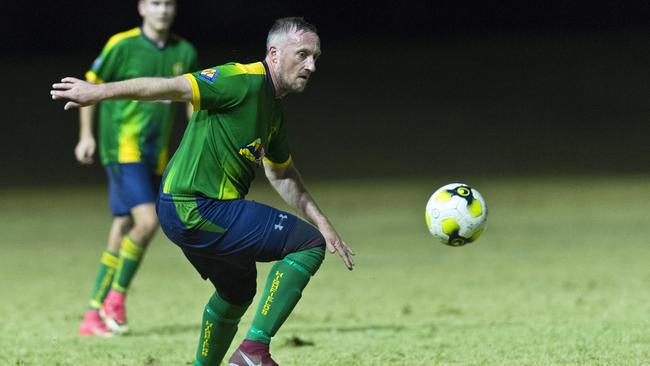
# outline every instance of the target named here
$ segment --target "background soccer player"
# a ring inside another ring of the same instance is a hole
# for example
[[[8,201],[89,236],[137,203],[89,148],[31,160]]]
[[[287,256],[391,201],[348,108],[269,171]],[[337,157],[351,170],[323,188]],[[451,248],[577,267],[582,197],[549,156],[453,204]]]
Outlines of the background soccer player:
[[[101,103],[99,107],[99,143],[101,162],[105,167],[109,182],[109,198],[113,219],[108,239],[108,246],[101,258],[100,265],[88,310],[85,315],[80,328],[80,335],[109,335],[113,332],[122,333],[127,330],[125,310],[125,295],[143,257],[143,253],[158,227],[154,203],[157,195],[161,174],[168,160],[168,144],[176,106],[167,100],[156,101],[112,100]],[[97,84],[142,76],[157,76],[166,77],[177,76],[196,68],[196,52],[193,46],[185,40],[169,32],[176,12],[176,2],[172,0],[139,0],[138,9],[143,20],[142,26],[112,36],[86,75],[86,80]],[[92,129],[95,110],[95,105],[80,109],[80,138],[75,150],[76,157],[81,164],[92,164],[96,145]]]
[[[64,78],[61,83],[53,84],[52,99],[68,99],[67,109],[107,99],[168,99],[192,102],[195,111],[178,150],[166,170],[157,208],[163,230],[172,241],[177,244],[202,277],[210,280],[216,289],[205,308],[195,365],[219,365],[236,332],[239,320],[251,303],[256,290],[256,261],[274,261],[250,329],[245,339],[229,360],[229,365],[276,365],[269,354],[269,343],[300,299],[302,291],[323,260],[325,248],[340,255],[349,270],[353,267],[352,253],[307,191],[290,155],[281,100],[286,94],[302,92],[315,68],[316,60],[321,53],[319,38],[314,27],[300,18],[284,18],[276,21],[268,35],[265,61],[246,65],[228,64],[174,78],[142,78],[97,86],[72,78]],[[270,183],[285,201],[316,227],[291,214],[244,198],[254,177],[255,168],[262,165]]]

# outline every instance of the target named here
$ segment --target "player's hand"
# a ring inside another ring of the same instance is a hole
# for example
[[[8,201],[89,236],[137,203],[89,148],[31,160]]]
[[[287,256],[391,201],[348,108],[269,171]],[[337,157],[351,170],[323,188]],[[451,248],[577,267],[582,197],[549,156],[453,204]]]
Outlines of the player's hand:
[[[81,138],[75,148],[75,156],[79,163],[85,165],[92,164],[94,160],[93,158],[96,148],[96,140],[92,137],[84,137],[86,138]]]
[[[343,241],[335,230],[331,226],[327,225],[326,227],[318,227],[325,239],[327,248],[331,253],[337,252],[342,259],[346,267],[350,270],[352,270],[355,264],[352,258],[354,255],[354,253],[348,245]]]
[[[94,84],[78,79],[71,77],[67,77],[62,79],[60,83],[53,84],[50,92],[52,99],[57,100],[63,99],[68,101],[63,108],[66,110],[94,104],[101,100],[101,84]]]

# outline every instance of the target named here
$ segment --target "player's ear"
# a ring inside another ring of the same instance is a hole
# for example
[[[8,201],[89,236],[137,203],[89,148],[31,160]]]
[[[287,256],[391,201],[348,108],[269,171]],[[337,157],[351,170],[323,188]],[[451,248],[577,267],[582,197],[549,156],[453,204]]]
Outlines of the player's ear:
[[[268,51],[269,59],[270,59],[272,63],[277,64],[278,62],[279,56],[279,52],[277,47],[275,46],[271,46]]]
[[[140,16],[144,17],[145,13],[145,6],[146,0],[139,0],[138,3],[138,11]]]

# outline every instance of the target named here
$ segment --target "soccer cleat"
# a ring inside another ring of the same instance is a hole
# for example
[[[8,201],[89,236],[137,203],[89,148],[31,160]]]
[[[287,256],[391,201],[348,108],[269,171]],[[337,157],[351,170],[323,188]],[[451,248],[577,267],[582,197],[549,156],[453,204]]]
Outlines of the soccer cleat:
[[[110,330],[111,330],[116,334],[125,334],[128,330],[125,312],[125,294],[111,289],[103,302],[99,313]]]
[[[79,332],[79,336],[95,336],[108,337],[113,336],[113,332],[108,328],[101,318],[98,310],[88,310],[85,314],[80,327]]]
[[[230,358],[228,362],[228,366],[279,366],[271,357],[269,350],[269,345],[248,340],[244,340],[242,343]]]

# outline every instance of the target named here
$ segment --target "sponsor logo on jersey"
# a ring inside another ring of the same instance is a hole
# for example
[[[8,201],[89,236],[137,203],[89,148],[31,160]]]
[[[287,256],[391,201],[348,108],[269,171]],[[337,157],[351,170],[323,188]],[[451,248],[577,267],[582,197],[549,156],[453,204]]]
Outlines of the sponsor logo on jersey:
[[[172,70],[174,76],[178,76],[184,73],[184,66],[182,62],[178,62],[173,65]]]
[[[204,80],[212,84],[219,73],[219,70],[213,69],[206,69],[202,71],[201,72],[199,76],[199,77]]]
[[[241,146],[239,150],[239,154],[246,158],[248,160],[253,163],[257,166],[261,166],[263,157],[264,157],[265,151],[260,138],[257,139],[250,143],[244,146]]]

